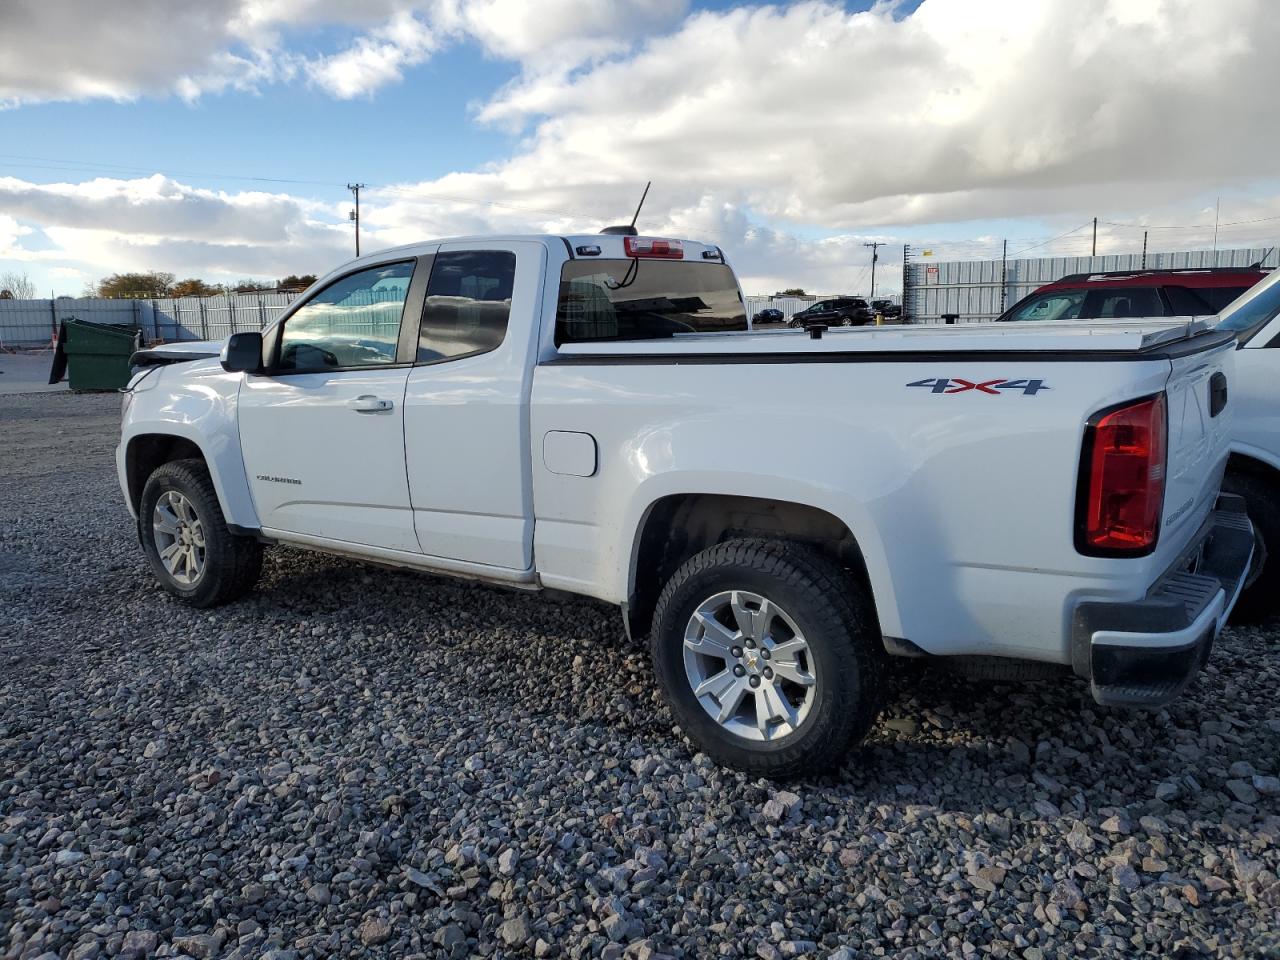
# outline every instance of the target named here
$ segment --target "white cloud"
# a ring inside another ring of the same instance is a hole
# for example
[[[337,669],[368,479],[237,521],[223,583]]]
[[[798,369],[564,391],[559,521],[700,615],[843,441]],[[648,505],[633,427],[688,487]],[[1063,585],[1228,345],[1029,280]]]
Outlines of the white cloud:
[[[204,91],[247,88],[292,74],[287,62],[270,55],[270,37],[241,36],[235,29],[241,0],[202,0],[198,3],[174,3],[169,0],[117,0],[108,8],[94,9],[77,0],[6,0],[0,7],[0,107],[40,101],[101,99],[130,100],[145,94],[176,94],[189,99]]]
[[[571,75],[537,75],[502,92],[481,112],[484,118],[535,122],[530,147],[500,166],[427,184],[486,197],[519,197],[538,206],[543,184],[561,195],[565,183],[576,183],[579,197],[623,194],[652,175],[657,203],[685,207],[707,196],[747,205],[765,219],[851,228],[1062,211],[1165,199],[1213,176],[1222,182],[1271,175],[1279,140],[1269,93],[1280,78],[1280,23],[1263,0],[1133,2],[1129,0],[1063,0],[1056,2],[926,0],[915,13],[901,18],[890,5],[852,14],[832,3],[811,3],[694,14],[675,33],[649,40],[635,56],[613,58]]]
[[[405,10],[395,14],[386,25],[358,39],[354,45],[340,53],[307,64],[307,72],[314,82],[336,97],[346,99],[368,94],[389,83],[400,81],[404,69],[426,61],[438,48],[441,41],[430,26]]]
[[[312,200],[256,191],[232,193],[199,189],[159,176],[132,180],[98,179],[78,184],[37,184],[13,178],[0,178],[0,206],[9,213],[0,217],[0,257],[74,269],[99,275],[128,269],[159,269],[204,276],[282,275],[291,272],[311,272],[349,257],[350,229],[330,216],[329,206]],[[29,224],[38,225],[46,244],[22,244],[36,233]]]
[[[675,22],[688,4],[682,0],[382,0],[118,0],[107,9],[87,11],[83,0],[6,0],[0,7],[0,107],[53,100],[132,99],[142,96],[176,95],[188,100],[230,89],[247,91],[304,77],[335,97],[346,99],[366,95],[402,78],[405,70],[425,62],[446,43],[473,39],[490,55],[522,63],[531,73],[553,65],[558,76],[592,58],[622,52],[637,38]],[[357,33],[354,40],[335,50],[303,53],[309,30],[338,26]]]
[[[675,24],[688,7],[688,0],[618,0],[608,3],[597,0],[542,0],[534,4],[527,0],[473,0],[453,8],[444,18],[479,41],[490,54],[541,70],[570,68],[588,60],[624,50],[636,39]]]

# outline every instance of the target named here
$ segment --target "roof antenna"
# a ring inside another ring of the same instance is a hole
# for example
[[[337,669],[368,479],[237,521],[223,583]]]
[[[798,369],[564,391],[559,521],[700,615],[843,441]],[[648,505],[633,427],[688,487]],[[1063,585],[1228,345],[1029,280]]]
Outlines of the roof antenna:
[[[648,181],[634,215],[629,225],[619,225],[606,227],[599,232],[603,235],[613,235],[636,236],[638,232],[635,225],[648,193],[652,182]]]
[[[1251,265],[1251,269],[1261,269],[1265,260],[1276,249],[1274,246],[1267,249],[1257,261]]]

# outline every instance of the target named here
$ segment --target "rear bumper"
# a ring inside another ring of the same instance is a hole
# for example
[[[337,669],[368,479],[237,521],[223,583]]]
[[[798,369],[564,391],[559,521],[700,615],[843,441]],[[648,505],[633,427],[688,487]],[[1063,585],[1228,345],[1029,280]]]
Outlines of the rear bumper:
[[[1254,548],[1254,534],[1241,497],[1223,494],[1201,532],[1177,564],[1150,588],[1145,598],[1130,602],[1085,601],[1076,608],[1072,629],[1073,665],[1077,673],[1091,680],[1091,693],[1098,703],[1111,706],[1160,707],[1178,697],[1208,659],[1212,643],[1225,624],[1243,588]]]

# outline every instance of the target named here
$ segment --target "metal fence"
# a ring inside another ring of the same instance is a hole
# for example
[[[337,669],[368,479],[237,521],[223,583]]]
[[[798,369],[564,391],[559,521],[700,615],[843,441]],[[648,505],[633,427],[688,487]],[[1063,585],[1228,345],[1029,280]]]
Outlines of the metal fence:
[[[49,344],[62,320],[73,318],[102,323],[139,326],[148,341],[221,340],[235,332],[260,330],[279,316],[298,294],[290,292],[265,292],[208,297],[141,299],[68,298],[33,300],[0,300],[0,347],[29,347]]]
[[[1045,284],[1072,274],[1148,269],[1173,269],[1219,267],[1246,267],[1259,262],[1265,267],[1280,266],[1280,257],[1275,247],[1266,248],[1175,252],[1120,255],[1025,259],[935,262],[925,259],[907,262],[904,272],[904,314],[911,323],[942,323],[944,315],[955,314],[960,322],[983,322],[993,320],[1023,297]]]

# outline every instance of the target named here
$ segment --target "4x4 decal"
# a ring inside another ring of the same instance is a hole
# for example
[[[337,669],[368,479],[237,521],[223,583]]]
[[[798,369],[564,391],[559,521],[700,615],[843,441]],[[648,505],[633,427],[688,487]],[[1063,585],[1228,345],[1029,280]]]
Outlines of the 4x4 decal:
[[[999,395],[1001,391],[1021,391],[1023,395],[1034,396],[1040,391],[1050,389],[1042,379],[1019,379],[1011,380],[1000,378],[977,382],[959,378],[927,378],[909,383],[905,386],[928,388],[935,394],[952,394],[973,391],[993,395]]]

